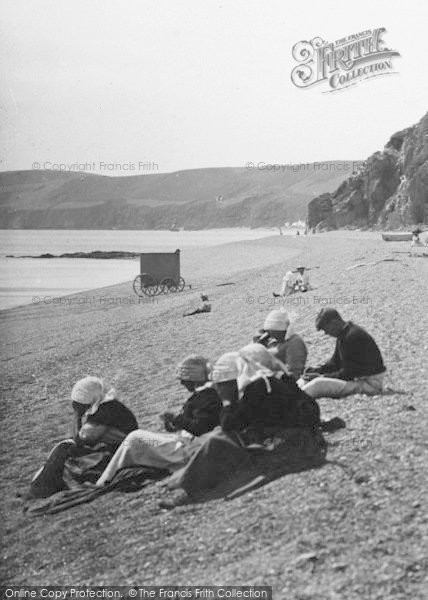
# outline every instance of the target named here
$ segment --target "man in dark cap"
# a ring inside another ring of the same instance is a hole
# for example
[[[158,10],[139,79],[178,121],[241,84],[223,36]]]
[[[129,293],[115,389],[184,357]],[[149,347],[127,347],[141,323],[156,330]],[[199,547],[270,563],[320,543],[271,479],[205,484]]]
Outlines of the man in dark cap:
[[[316,368],[307,367],[304,378],[307,382],[302,389],[313,398],[327,397],[338,398],[357,393],[364,393],[370,395],[382,393],[384,376],[386,371],[380,351],[375,341],[364,329],[350,321],[344,321],[338,311],[329,307],[321,310],[316,318],[316,328],[323,331],[330,336],[336,338],[336,345],[334,353],[330,360]]]

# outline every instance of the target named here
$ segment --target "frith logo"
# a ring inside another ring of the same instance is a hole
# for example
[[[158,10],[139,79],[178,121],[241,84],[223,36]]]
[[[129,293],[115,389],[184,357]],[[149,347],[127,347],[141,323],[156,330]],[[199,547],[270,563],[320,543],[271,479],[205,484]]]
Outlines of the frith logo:
[[[384,27],[351,35],[330,43],[317,36],[310,41],[301,41],[295,44],[292,49],[293,58],[299,63],[291,72],[291,79],[294,85],[301,88],[305,88],[327,81],[330,87],[326,92],[332,92],[347,88],[363,80],[384,75],[396,73],[393,69],[392,58],[401,56],[398,52],[385,47],[382,37],[386,30]]]

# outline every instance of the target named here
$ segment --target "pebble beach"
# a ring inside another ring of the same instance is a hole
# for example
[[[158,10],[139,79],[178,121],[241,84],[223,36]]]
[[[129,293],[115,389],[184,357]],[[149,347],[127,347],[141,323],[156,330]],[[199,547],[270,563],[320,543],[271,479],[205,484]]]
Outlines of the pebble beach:
[[[422,549],[428,534],[428,522],[423,498],[427,484],[427,402],[428,260],[423,255],[409,256],[407,243],[383,242],[379,232],[336,232],[305,236],[279,236],[182,251],[181,272],[187,284],[184,292],[140,300],[133,292],[131,282],[47,301],[43,298],[31,305],[0,311],[2,448],[1,463],[3,529],[2,578],[10,584],[131,585],[137,581],[156,586],[170,581],[177,585],[273,585],[275,598],[345,598],[424,598],[428,560]],[[179,409],[186,397],[175,376],[176,364],[189,353],[198,352],[213,360],[226,351],[235,350],[249,343],[270,309],[284,307],[309,347],[308,364],[313,365],[331,356],[334,341],[314,329],[315,314],[324,306],[331,306],[366,329],[377,341],[387,366],[386,394],[369,398],[361,395],[339,400],[321,399],[322,418],[342,417],[347,428],[328,435],[328,463],[320,469],[291,474],[231,502],[217,501],[185,506],[168,513],[157,508],[164,490],[156,483],[134,494],[113,493],[53,517],[26,518],[15,492],[24,489],[54,443],[68,436],[72,413],[69,396],[74,381],[88,374],[100,376],[117,388],[123,401],[135,412],[141,428],[161,430],[160,412]],[[286,271],[300,264],[310,267],[311,291],[284,299],[273,297]],[[213,312],[183,319],[183,312],[198,304],[201,291],[208,293]]]

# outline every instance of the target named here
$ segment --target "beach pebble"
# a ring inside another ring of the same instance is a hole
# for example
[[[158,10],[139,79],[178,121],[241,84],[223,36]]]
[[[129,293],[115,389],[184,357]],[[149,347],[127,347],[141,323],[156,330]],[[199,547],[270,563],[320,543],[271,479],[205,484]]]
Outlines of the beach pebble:
[[[298,556],[295,562],[297,566],[298,565],[303,564],[307,562],[314,562],[319,559],[318,558],[316,554],[312,552],[307,552],[309,553],[304,553]]]
[[[370,482],[370,478],[369,476],[365,474],[360,474],[362,475],[357,475],[354,480],[357,484],[361,484]]]

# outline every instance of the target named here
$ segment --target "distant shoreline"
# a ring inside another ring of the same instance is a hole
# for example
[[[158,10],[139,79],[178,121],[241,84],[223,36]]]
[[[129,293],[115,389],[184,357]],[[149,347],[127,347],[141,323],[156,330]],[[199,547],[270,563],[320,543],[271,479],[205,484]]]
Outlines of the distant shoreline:
[[[102,260],[77,257],[73,250],[83,246],[88,256],[92,251],[91,246],[99,247],[99,236],[88,236],[86,241],[79,240],[77,247],[69,244],[69,252],[65,253],[53,243],[50,249],[52,254],[72,254],[69,260],[49,260],[34,258],[20,261],[9,258],[1,259],[4,272],[0,287],[0,311],[16,310],[20,307],[30,309],[33,295],[44,299],[32,310],[47,308],[49,303],[63,297],[81,298],[94,291],[119,286],[128,280],[126,296],[135,297],[131,283],[139,272],[138,258],[111,259],[107,256]],[[276,263],[283,263],[285,270],[302,261],[297,256],[303,252],[301,257],[308,266],[315,264],[315,258],[306,253],[305,248],[310,247],[319,239],[328,244],[330,239],[335,239],[337,244],[346,243],[347,238],[355,238],[362,241],[376,239],[385,250],[387,245],[383,242],[377,232],[363,231],[359,232],[342,230],[318,235],[302,236],[273,234],[267,237],[233,241],[215,236],[218,244],[181,247],[181,274],[186,281],[198,289],[208,289],[216,278],[218,283],[231,281],[230,277],[251,269],[265,269]],[[136,255],[137,240],[130,237],[128,241],[128,251],[116,251]],[[170,251],[176,250],[175,242],[181,234],[173,234],[163,236],[171,240]],[[30,244],[26,254],[38,255],[39,248]],[[147,251],[165,251],[166,247],[161,245],[148,248]],[[77,283],[67,275],[70,268],[74,278],[78,272]],[[43,281],[34,281],[33,273],[39,273]],[[106,250],[97,252],[109,252],[110,240]],[[9,284],[7,272],[12,279]]]
[[[69,258],[73,259],[77,258],[96,259],[131,259],[138,258],[142,254],[138,252],[122,251],[92,251],[90,252],[81,252],[65,253],[58,255],[54,255],[49,253],[33,256],[35,255],[22,255],[18,256],[12,255],[6,255],[6,258],[21,258],[44,259],[48,259]]]
[[[5,276],[3,290],[0,285],[0,312],[31,306],[33,296],[40,299],[38,309],[58,301],[63,297],[84,297],[89,292],[123,284],[128,280],[126,296],[137,298],[132,288],[132,282],[140,271],[138,259],[140,252],[129,251],[129,259],[104,255],[104,260],[94,260],[89,250],[86,258],[82,258],[82,253],[70,253],[69,260],[50,260],[33,258],[20,261],[9,258],[4,259],[5,266],[9,260],[9,268],[14,278],[14,285],[8,284]],[[250,240],[227,241],[223,238],[218,245],[197,245],[181,248],[181,274],[187,283],[193,284],[204,288],[210,285],[215,278],[222,282],[230,282],[229,275],[255,268],[265,268],[272,263],[286,261],[300,252],[302,236],[283,236],[276,235]],[[40,273],[42,281],[34,282],[34,288],[25,273]],[[164,251],[163,247],[153,247],[153,251]],[[15,277],[18,269],[22,272],[22,277]],[[63,290],[61,282],[67,286]],[[69,271],[73,274],[70,280]],[[105,273],[103,279],[98,278]],[[114,273],[118,273],[116,280]],[[23,284],[27,289],[22,289]],[[110,270],[113,275],[109,276]]]

